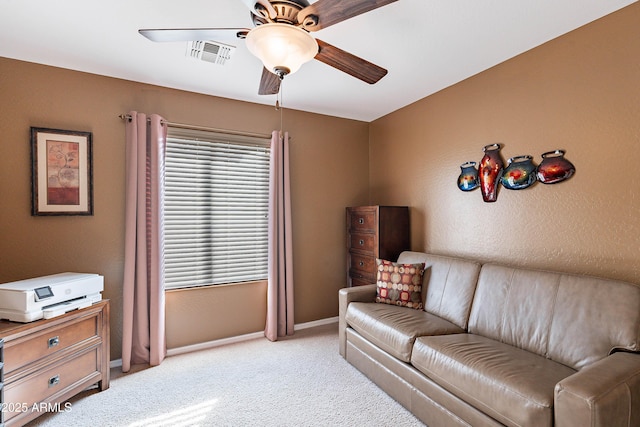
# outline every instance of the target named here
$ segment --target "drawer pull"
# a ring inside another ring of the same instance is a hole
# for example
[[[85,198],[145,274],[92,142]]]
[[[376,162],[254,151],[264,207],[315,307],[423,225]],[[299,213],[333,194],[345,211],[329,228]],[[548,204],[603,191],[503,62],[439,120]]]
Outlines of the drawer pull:
[[[364,218],[359,218],[358,221],[359,224],[364,224]]]
[[[360,267],[364,266],[364,262],[362,261],[361,261],[359,262],[359,266],[362,266]]]
[[[364,240],[362,239],[359,240],[359,245],[362,245],[360,246],[364,245]]]
[[[54,336],[56,337],[49,338],[48,341],[48,348],[51,348],[57,346],[59,343],[59,336]]]
[[[52,387],[57,385],[60,381],[59,375],[55,375],[57,376],[51,377],[48,381],[48,387]]]

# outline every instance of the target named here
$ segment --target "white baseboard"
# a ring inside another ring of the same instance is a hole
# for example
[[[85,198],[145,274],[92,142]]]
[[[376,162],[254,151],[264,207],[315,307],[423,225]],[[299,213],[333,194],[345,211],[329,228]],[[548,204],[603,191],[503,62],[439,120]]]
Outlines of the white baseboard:
[[[224,345],[241,342],[264,337],[264,332],[256,332],[254,333],[246,334],[238,336],[220,339],[197,344],[179,347],[167,350],[167,356],[171,356],[202,350],[218,347]]]
[[[173,356],[186,353],[218,347],[224,345],[241,342],[264,337],[264,331],[251,333],[238,336],[220,339],[197,344],[179,347],[167,350],[167,356]],[[314,327],[337,323],[339,318],[335,317],[322,319],[318,320],[294,325],[294,331],[306,329]],[[110,368],[122,367],[122,359],[117,359],[110,362]]]
[[[294,325],[294,331],[297,330],[307,329],[313,327],[326,325],[336,323],[340,320],[338,316],[335,317],[322,319],[318,320]]]

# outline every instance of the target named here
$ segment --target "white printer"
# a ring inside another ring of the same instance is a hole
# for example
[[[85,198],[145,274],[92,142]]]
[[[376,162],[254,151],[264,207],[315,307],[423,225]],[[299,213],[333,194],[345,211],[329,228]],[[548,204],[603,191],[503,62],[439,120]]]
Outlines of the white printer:
[[[0,319],[5,319],[16,322],[29,322],[43,318],[48,319],[76,309],[87,307],[102,299],[101,294],[104,284],[103,277],[97,274],[75,273],[68,272],[1,284],[0,285]]]

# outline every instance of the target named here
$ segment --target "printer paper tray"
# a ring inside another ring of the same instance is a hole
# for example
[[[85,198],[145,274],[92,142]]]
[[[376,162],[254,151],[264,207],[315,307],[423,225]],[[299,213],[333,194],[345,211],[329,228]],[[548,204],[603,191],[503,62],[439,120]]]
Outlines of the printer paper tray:
[[[0,319],[6,319],[15,322],[26,323],[41,319],[49,319],[66,313],[73,310],[87,307],[102,299],[101,293],[97,293],[68,301],[65,301],[45,307],[41,309],[30,311],[20,311],[0,308]]]

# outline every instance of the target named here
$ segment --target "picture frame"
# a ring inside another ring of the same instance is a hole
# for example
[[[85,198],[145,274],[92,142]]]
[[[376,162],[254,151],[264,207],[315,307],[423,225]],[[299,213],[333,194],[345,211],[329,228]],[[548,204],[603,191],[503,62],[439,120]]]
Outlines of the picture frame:
[[[68,215],[93,215],[93,177],[92,154],[92,132],[75,131],[35,127],[30,127],[31,139],[32,189],[32,216]]]

